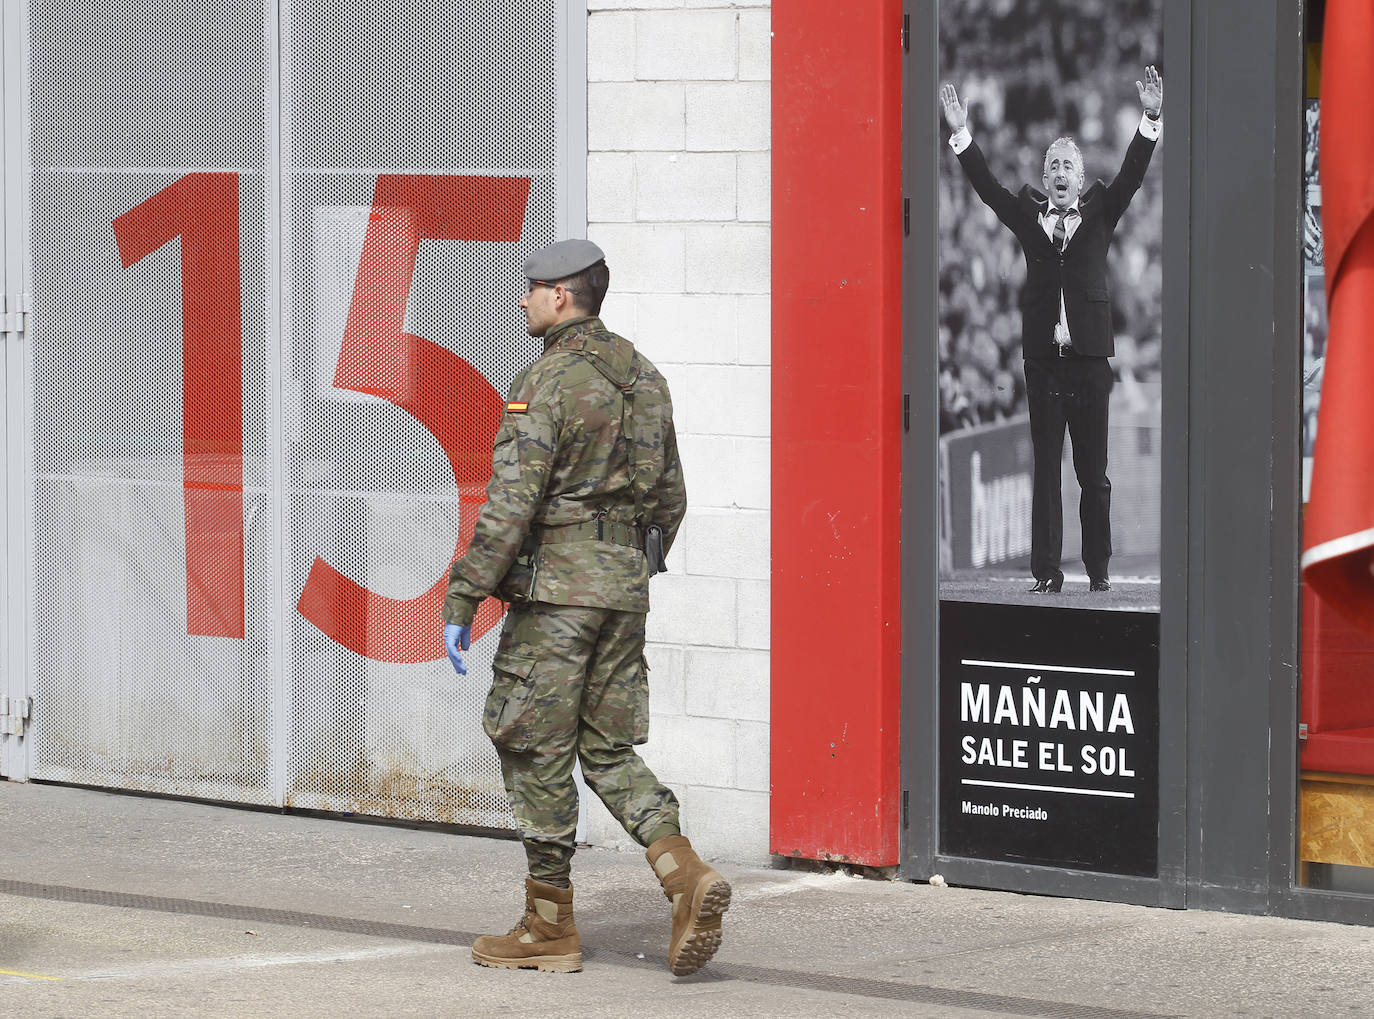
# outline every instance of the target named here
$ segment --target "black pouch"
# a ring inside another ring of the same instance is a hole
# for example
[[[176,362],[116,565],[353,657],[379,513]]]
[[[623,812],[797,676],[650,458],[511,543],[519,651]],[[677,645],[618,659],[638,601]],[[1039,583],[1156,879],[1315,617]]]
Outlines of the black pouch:
[[[645,531],[645,551],[650,577],[667,570],[667,566],[663,546],[663,533],[661,527],[657,525],[649,525]]]
[[[509,604],[518,604],[532,599],[536,572],[537,540],[532,530],[522,543],[515,559],[506,573],[498,583],[494,593],[501,600]]]

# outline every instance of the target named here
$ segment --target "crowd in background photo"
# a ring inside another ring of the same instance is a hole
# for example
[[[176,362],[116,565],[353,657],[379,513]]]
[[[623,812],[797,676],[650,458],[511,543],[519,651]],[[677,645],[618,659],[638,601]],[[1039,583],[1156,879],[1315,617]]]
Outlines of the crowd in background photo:
[[[939,38],[941,79],[955,84],[969,106],[969,128],[1001,183],[1015,193],[1025,182],[1040,191],[1045,149],[1060,135],[1072,136],[1084,154],[1085,190],[1098,178],[1110,183],[1140,122],[1141,108],[1134,83],[1151,62],[1169,77],[1161,62],[1159,0],[962,0],[942,5]],[[1016,240],[977,197],[947,146],[942,149],[939,188],[939,397],[941,433],[1025,415],[1026,401],[1020,346],[1020,290],[1025,277],[1024,260]],[[1117,397],[1135,411],[1157,410],[1160,347],[1162,256],[1162,161],[1157,153],[1155,164],[1119,225],[1109,256],[1116,353],[1110,362],[1117,376]],[[1167,88],[1163,114],[1167,140],[1169,112]]]
[[[1304,205],[1304,321],[1302,455],[1307,459],[1313,456],[1322,381],[1324,372],[1327,320],[1321,220],[1321,199],[1319,163],[1320,102],[1310,97],[1305,104],[1304,129]]]

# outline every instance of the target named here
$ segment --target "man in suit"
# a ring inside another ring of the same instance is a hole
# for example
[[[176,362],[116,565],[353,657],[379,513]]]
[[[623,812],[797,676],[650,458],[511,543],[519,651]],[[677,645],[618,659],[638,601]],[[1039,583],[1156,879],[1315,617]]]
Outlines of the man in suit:
[[[961,104],[953,84],[940,89],[944,116],[952,132],[949,142],[977,195],[1015,236],[1026,260],[1027,276],[1021,295],[1022,348],[1034,459],[1031,566],[1035,581],[1031,593],[1058,594],[1064,580],[1060,567],[1063,527],[1060,467],[1066,426],[1079,487],[1083,554],[1091,592],[1109,591],[1108,565],[1112,552],[1110,521],[1110,482],[1106,474],[1108,405],[1114,377],[1107,359],[1115,354],[1106,256],[1117,224],[1141,184],[1161,131],[1162,78],[1152,65],[1136,85],[1143,112],[1139,127],[1128,148],[1120,172],[1109,185],[1099,180],[1085,191],[1081,152],[1070,137],[1055,138],[1044,155],[1043,193],[1026,184],[1014,195],[996,180],[968,129],[967,103]]]

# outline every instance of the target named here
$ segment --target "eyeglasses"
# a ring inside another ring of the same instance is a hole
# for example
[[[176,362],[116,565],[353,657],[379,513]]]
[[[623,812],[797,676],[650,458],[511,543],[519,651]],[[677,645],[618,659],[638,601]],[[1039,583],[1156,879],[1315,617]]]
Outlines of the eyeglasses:
[[[537,287],[542,286],[550,288],[550,289],[561,286],[566,292],[573,293],[579,292],[576,289],[569,287],[564,284],[542,280],[533,279],[528,281],[528,294],[532,295]]]

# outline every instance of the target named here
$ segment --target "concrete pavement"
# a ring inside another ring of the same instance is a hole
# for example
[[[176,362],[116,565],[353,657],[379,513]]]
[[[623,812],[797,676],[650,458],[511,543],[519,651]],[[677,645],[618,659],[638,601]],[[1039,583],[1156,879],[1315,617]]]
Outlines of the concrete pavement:
[[[1028,896],[717,863],[736,888],[722,950],[704,972],[679,980],[665,969],[668,908],[641,854],[584,848],[575,861],[576,906],[586,968],[573,976],[497,970],[472,965],[468,950],[476,934],[508,930],[523,908],[523,854],[517,842],[30,784],[0,783],[0,1014],[19,1016],[835,1016],[1251,1016],[1368,1014],[1374,931],[1342,925]]]

